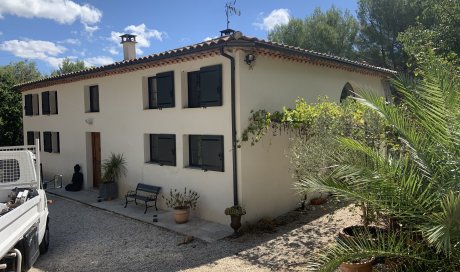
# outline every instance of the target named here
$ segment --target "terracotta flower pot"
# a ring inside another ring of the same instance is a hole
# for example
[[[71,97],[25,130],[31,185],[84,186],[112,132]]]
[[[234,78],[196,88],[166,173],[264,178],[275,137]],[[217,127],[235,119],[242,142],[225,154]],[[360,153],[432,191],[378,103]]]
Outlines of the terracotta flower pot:
[[[174,218],[176,223],[181,224],[188,222],[190,213],[190,209],[188,208],[174,208]]]
[[[372,259],[360,262],[343,262],[339,267],[342,272],[372,272],[372,270],[374,258],[370,258]]]
[[[310,204],[313,205],[321,205],[326,203],[327,201],[327,199],[325,198],[314,198],[310,200]]]
[[[377,239],[378,232],[379,233],[383,233],[387,230],[374,226],[370,226],[366,227],[362,225],[355,225],[347,227],[341,229],[338,234],[341,239],[347,241],[352,241],[355,239],[356,235],[365,234],[366,234],[368,240],[373,240]]]

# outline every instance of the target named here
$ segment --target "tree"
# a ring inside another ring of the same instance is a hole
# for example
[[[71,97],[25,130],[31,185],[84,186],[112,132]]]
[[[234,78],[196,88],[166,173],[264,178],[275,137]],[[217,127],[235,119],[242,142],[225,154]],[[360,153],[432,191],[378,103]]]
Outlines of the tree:
[[[410,26],[415,26],[417,15],[421,14],[421,7],[415,1],[407,0],[360,0],[358,8],[358,17],[360,21],[361,29],[358,41],[358,47],[361,56],[367,61],[375,65],[386,67],[397,70],[403,68],[406,62],[401,43],[397,39],[399,33],[404,31]]]
[[[436,1],[430,0],[419,0],[418,3],[423,11],[417,19],[418,24],[407,29],[402,33],[399,34],[398,39],[404,46],[404,52],[408,55],[411,68],[416,69],[416,63],[420,63],[432,49],[437,54],[446,58],[452,61],[459,61],[457,59],[460,54],[460,36],[456,33],[460,33],[460,2],[447,0]]]
[[[58,70],[54,70],[51,74],[51,76],[57,76],[69,73],[74,72],[80,71],[86,69],[84,62],[82,61],[77,60],[76,62],[72,62],[69,58],[65,58],[59,66]]]
[[[320,8],[316,8],[312,15],[307,17],[303,20],[299,19],[291,19],[287,25],[278,26],[272,31],[268,35],[269,40],[320,52],[324,52],[343,57],[353,58],[355,54],[354,46],[359,28],[358,22],[347,9],[344,13],[333,5],[330,9],[323,13]]]
[[[381,115],[397,132],[401,147],[397,152],[389,152],[385,146],[369,147],[366,142],[349,138],[339,138],[339,142],[344,151],[334,156],[330,164],[332,171],[320,177],[311,176],[301,181],[299,187],[327,191],[354,201],[365,202],[398,224],[390,224],[386,232],[378,233],[376,239],[370,240],[365,236],[356,235],[354,241],[340,240],[335,246],[323,250],[317,257],[316,262],[311,264],[311,268],[318,271],[334,271],[342,261],[360,260],[378,256],[397,260],[393,263],[401,266],[399,271],[460,271],[460,250],[457,246],[460,242],[460,186],[458,182],[460,165],[459,133],[460,81],[454,66],[432,56],[431,63],[420,68],[420,75],[416,78],[402,76],[394,81],[395,91],[403,98],[401,106],[389,104],[370,92],[360,92],[361,97],[356,100]],[[358,153],[369,162],[363,163],[347,159],[348,153]]]
[[[35,63],[26,61],[21,61],[16,63],[12,63],[6,66],[0,67],[0,146],[20,145],[23,141],[22,132],[22,99],[21,94],[12,89],[14,85],[25,82],[39,79],[41,75],[36,66]]]

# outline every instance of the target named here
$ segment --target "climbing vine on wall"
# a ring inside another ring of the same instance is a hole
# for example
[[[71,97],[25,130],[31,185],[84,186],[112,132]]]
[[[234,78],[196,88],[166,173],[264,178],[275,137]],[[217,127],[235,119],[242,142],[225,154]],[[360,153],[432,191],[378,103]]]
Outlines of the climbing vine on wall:
[[[288,133],[303,137],[307,139],[317,135],[326,134],[333,134],[337,136],[345,136],[357,139],[364,139],[371,145],[376,145],[384,139],[387,134],[395,133],[385,123],[383,119],[378,116],[378,114],[361,104],[349,99],[339,104],[331,101],[326,97],[319,97],[316,103],[307,103],[302,97],[296,100],[294,108],[289,108],[283,107],[282,111],[269,112],[263,109],[255,111],[251,111],[248,127],[243,131],[240,141],[240,146],[245,142],[250,142],[252,146],[258,142],[270,131],[275,135],[282,133]]]

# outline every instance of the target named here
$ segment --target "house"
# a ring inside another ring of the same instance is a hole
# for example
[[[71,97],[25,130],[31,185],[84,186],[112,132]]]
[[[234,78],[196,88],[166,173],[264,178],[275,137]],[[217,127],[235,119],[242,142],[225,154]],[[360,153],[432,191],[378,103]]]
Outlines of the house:
[[[271,111],[293,105],[296,98],[301,97],[313,102],[320,96],[326,95],[337,101],[351,81],[374,90],[384,97],[389,95],[386,79],[393,71],[342,58],[244,36],[238,31],[215,39],[145,57],[135,58],[135,35],[122,35],[125,60],[108,65],[25,83],[15,87],[23,94],[24,109],[24,141],[30,143],[37,137],[42,138],[41,155],[45,177],[58,173],[64,175],[64,181],[70,181],[73,167],[76,163],[81,164],[85,188],[97,187],[101,180],[101,162],[112,153],[123,153],[127,161],[127,176],[118,183],[120,196],[140,182],[161,186],[165,194],[172,188],[191,188],[200,194],[197,215],[205,219],[226,224],[229,220],[224,214],[224,209],[236,203],[243,205],[249,213],[242,220],[253,221],[266,216],[274,217],[297,207],[300,198],[293,189],[293,181],[285,154],[287,146],[287,137],[268,137],[254,147],[246,144],[236,149],[237,140],[247,125],[251,110],[264,109]]]

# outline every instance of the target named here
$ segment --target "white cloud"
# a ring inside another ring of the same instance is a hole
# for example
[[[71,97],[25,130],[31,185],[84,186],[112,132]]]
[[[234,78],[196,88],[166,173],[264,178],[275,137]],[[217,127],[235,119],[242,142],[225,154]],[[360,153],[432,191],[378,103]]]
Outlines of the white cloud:
[[[119,53],[119,52],[115,47],[111,46],[109,47],[107,47],[103,49],[104,51],[108,52],[113,55],[118,55]]]
[[[97,26],[90,26],[86,24],[84,24],[84,27],[85,31],[90,35],[88,36],[92,36],[95,31],[99,30],[99,27]]]
[[[0,16],[4,14],[9,14],[27,18],[42,18],[54,20],[62,24],[71,24],[77,20],[84,24],[95,24],[101,21],[102,12],[96,8],[88,4],[81,5],[69,0],[20,0],[22,1],[14,0],[2,0],[0,3]]]
[[[62,62],[63,58],[57,56],[64,53],[67,49],[65,47],[56,44],[52,42],[39,40],[10,40],[4,42],[0,44],[0,50],[4,51],[9,52],[18,57],[45,61],[52,65],[56,69]]]
[[[283,25],[288,23],[290,19],[290,11],[287,9],[274,9],[268,16],[263,18],[261,22],[254,23],[254,25],[258,27],[263,30],[270,31],[274,29],[276,25]]]
[[[151,29],[147,28],[145,24],[141,24],[136,26],[134,25],[130,25],[124,28],[125,33],[113,31],[112,30],[110,40],[117,44],[120,44],[120,36],[127,33],[136,35],[137,47],[138,54],[142,54],[142,50],[139,48],[143,47],[147,48],[150,47],[150,40],[155,39],[161,41],[166,37],[166,33],[155,29]]]
[[[96,56],[98,57],[94,57],[88,58],[84,60],[85,64],[85,66],[98,66],[110,64],[114,63],[114,61],[111,57],[103,56]]]
[[[73,45],[79,45],[81,44],[80,40],[76,39],[69,38],[67,39],[66,39],[62,41],[58,42],[61,43],[65,43]]]

